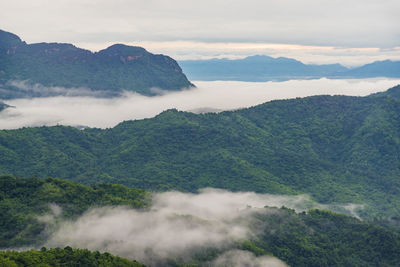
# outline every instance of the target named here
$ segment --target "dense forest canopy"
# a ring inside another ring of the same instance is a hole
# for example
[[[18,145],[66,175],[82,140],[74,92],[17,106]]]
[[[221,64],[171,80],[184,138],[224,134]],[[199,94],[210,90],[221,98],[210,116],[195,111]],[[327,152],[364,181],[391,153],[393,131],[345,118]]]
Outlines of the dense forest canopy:
[[[114,96],[121,94],[123,90],[133,91],[146,95],[154,95],[158,92],[151,89],[177,90],[193,86],[188,80],[175,60],[167,56],[151,54],[143,48],[116,44],[96,53],[75,47],[71,44],[55,43],[43,43],[27,44],[14,34],[0,30],[0,89],[0,99],[28,97],[35,97],[59,95],[84,94],[107,96]],[[37,90],[37,84],[49,87],[42,90]],[[75,90],[67,90],[71,87]]]
[[[291,209],[266,207],[243,218],[251,229],[255,229],[258,234],[249,236],[248,239],[228,242],[223,246],[210,244],[191,251],[191,256],[175,258],[171,256],[155,261],[158,251],[153,251],[146,260],[156,264],[150,266],[208,266],[231,250],[248,251],[256,259],[271,256],[277,257],[292,266],[395,266],[400,260],[400,236],[395,230],[329,211],[314,210],[298,213]],[[89,187],[64,180],[49,178],[44,180],[35,178],[16,178],[9,176],[1,176],[0,206],[1,212],[1,227],[0,247],[34,246],[39,249],[57,226],[45,224],[44,216],[53,213],[57,218],[53,224],[68,220],[75,220],[85,211],[94,207],[125,205],[135,209],[142,209],[151,206],[148,193],[141,190],[129,188],[119,185],[103,184]],[[31,250],[23,252],[8,251],[0,253],[0,265],[11,266],[23,266],[41,263],[45,266],[75,266],[80,264],[87,266],[141,266],[137,263],[113,256],[108,253],[91,252],[85,249],[73,249],[66,247],[62,249],[49,249],[43,248],[39,251]],[[191,220],[191,224],[194,228],[196,223],[207,224],[212,222],[199,221],[184,214],[175,214]],[[139,238],[129,242],[144,242]]]
[[[400,102],[396,97],[400,89],[399,85],[384,93],[363,97],[335,96],[317,96],[268,102],[251,108],[219,113],[198,114],[168,110],[151,119],[124,122],[111,129],[88,129],[80,130],[65,126],[27,128],[0,131],[0,169],[2,173],[25,177],[59,177],[87,184],[95,184],[101,182],[117,183],[149,190],[162,191],[174,189],[195,192],[198,188],[209,187],[223,188],[236,191],[251,191],[284,194],[308,193],[317,201],[325,203],[351,203],[365,204],[362,217],[391,217],[400,215],[399,147],[400,133]]]
[[[17,178],[2,175],[0,179],[0,248],[13,247],[34,244],[44,240],[47,236],[42,234],[45,228],[45,223],[38,220],[37,216],[49,213],[65,218],[75,218],[92,207],[110,205],[125,205],[136,208],[143,208],[150,204],[150,196],[145,191],[138,189],[128,188],[122,185],[100,184],[92,186],[86,186],[64,180],[49,178],[45,179],[33,178]]]
[[[112,255],[109,253],[92,252],[86,249],[75,249],[68,246],[63,249],[60,248],[50,249],[43,247],[40,251],[32,250],[22,252],[10,251],[0,251],[0,266],[13,267],[33,266],[50,267],[79,266],[96,267],[100,266],[104,267],[108,266],[123,267],[136,267],[145,266],[135,261],[132,261]]]

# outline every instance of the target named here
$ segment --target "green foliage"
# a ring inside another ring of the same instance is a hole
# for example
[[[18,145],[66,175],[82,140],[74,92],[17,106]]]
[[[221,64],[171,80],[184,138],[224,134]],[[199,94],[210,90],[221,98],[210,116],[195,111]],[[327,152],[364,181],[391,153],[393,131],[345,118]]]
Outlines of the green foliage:
[[[344,215],[322,210],[312,210],[308,212],[297,213],[293,210],[282,207],[281,209],[267,207],[265,213],[258,213],[252,223],[254,229],[258,229],[259,233],[255,238],[217,249],[213,248],[199,249],[196,256],[189,262],[172,262],[171,266],[209,266],[208,264],[225,252],[234,249],[246,250],[252,252],[257,258],[264,255],[277,257],[291,266],[350,266],[397,266],[400,261],[400,235],[384,228]]]
[[[70,247],[65,247],[64,249],[56,248],[52,248],[48,249],[44,247],[39,251],[33,250],[20,252],[12,251],[0,251],[0,266],[9,267],[29,266],[48,267],[59,267],[76,266],[95,267],[99,266],[104,267],[112,266],[119,267],[129,266],[138,267],[143,265],[135,261],[132,261],[112,255],[108,253],[92,252],[86,249],[74,249]]]
[[[235,243],[216,248],[211,246],[197,248],[192,259],[187,262],[183,259],[170,259],[166,261],[168,266],[205,266],[225,252],[232,249],[248,250],[257,256],[270,255],[280,258],[292,266],[395,266],[400,260],[400,235],[392,230],[350,217],[328,211],[312,210],[308,212],[297,213],[293,210],[283,207],[279,209],[266,207],[264,212],[257,213],[249,218],[250,228],[259,234],[247,240],[240,240]],[[63,209],[60,219],[74,218],[92,206],[115,205],[129,205],[136,208],[146,207],[149,203],[147,195],[143,190],[132,189],[119,185],[103,184],[90,187],[63,180],[50,178],[43,180],[35,178],[24,179],[7,176],[0,176],[0,219],[1,247],[36,245],[47,238],[37,217],[50,213],[49,203],[57,204]],[[137,263],[114,257],[107,253],[91,252],[84,249],[72,249],[68,247],[64,249],[43,249],[39,251],[14,252],[12,251],[0,252],[0,266],[130,266]]]
[[[313,210],[306,213],[297,214],[286,209],[280,210],[274,209],[270,209],[270,213],[266,215],[260,215],[258,219],[265,224],[265,228],[262,234],[252,241],[252,246],[248,245],[245,248],[256,253],[262,249],[271,253],[292,266],[397,266],[400,261],[400,236],[396,233],[375,225],[364,222],[341,214],[337,214],[329,211]]]
[[[400,215],[400,106],[400,102],[395,98],[383,95],[367,97],[319,96],[270,102],[251,108],[216,114],[196,114],[168,110],[151,119],[124,122],[111,129],[89,129],[81,130],[64,126],[31,128],[0,131],[0,172],[22,177],[60,177],[86,184],[95,184],[100,182],[117,183],[152,191],[177,190],[194,192],[201,187],[215,187],[238,191],[251,191],[284,194],[308,193],[317,201],[325,203],[357,203],[366,205],[361,216],[380,218]]]
[[[0,176],[0,247],[7,247],[33,244],[37,243],[46,237],[43,233],[44,227],[44,223],[38,220],[39,216],[52,213],[50,204],[55,204],[62,209],[61,218],[73,218],[81,214],[89,208],[94,206],[117,205],[127,205],[136,208],[145,208],[149,203],[149,195],[142,190],[130,188],[121,185],[101,184],[93,186],[85,186],[64,180],[49,178],[44,180],[36,178],[16,178],[9,176]]]
[[[16,86],[12,86],[8,82],[13,80],[28,81],[29,86],[37,83],[47,86],[60,86],[68,88],[72,87],[79,88],[85,87],[96,91],[101,90],[111,95],[115,95],[126,89],[147,95],[155,95],[150,89],[154,87],[170,90],[179,90],[184,87],[194,86],[188,80],[175,60],[167,56],[151,54],[141,47],[133,47],[117,44],[95,53],[78,48],[70,44],[49,43],[27,44],[14,35],[0,30],[0,82],[6,90],[2,91],[0,98],[9,98],[33,96],[41,96],[49,92],[38,92],[34,90],[20,89]]]

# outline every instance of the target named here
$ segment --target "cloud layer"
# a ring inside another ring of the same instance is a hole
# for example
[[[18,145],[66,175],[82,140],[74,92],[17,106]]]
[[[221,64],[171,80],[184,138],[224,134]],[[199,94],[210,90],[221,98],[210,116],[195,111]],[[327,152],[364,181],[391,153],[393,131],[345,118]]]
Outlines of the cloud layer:
[[[57,1],[39,0],[35,1],[22,0],[16,1],[3,1],[0,5],[0,13],[3,27],[20,33],[30,41],[96,42],[100,43],[113,42],[190,40],[208,42],[219,41],[242,42],[260,42],[351,47],[398,47],[400,39],[397,12],[400,8],[399,0],[355,0],[351,1],[339,0],[335,1],[321,0],[288,1],[276,0],[265,1],[257,0],[227,2],[223,0],[186,1],[182,0],[167,1],[159,0],[144,1],[138,0],[117,0],[112,2],[105,0],[92,1],[88,0],[63,0]]]
[[[364,96],[374,92],[383,91],[400,83],[399,79],[334,80],[333,80],[323,78],[318,80],[296,80],[281,82],[240,82],[228,81],[206,82],[194,82],[198,88],[151,97],[128,93],[121,97],[109,98],[97,98],[88,96],[82,97],[71,97],[65,96],[41,98],[8,100],[3,102],[15,107],[0,112],[0,129],[12,129],[27,126],[55,125],[60,124],[65,125],[98,127],[103,128],[112,127],[124,120],[142,119],[152,117],[167,109],[174,108],[185,111],[200,111],[209,110],[214,111],[229,110],[252,106],[276,99],[284,99],[324,94],[332,95],[337,94],[359,96]],[[78,94],[76,87],[73,94]],[[65,90],[60,87],[56,90]],[[88,92],[83,89],[83,94]]]
[[[272,214],[277,211],[263,208],[267,206],[276,207],[286,206],[301,211],[311,208],[327,207],[314,202],[306,195],[286,196],[282,195],[260,194],[249,192],[230,192],[225,190],[208,188],[201,190],[199,194],[195,194],[176,192],[155,193],[152,207],[148,210],[142,211],[124,207],[103,207],[90,210],[74,221],[65,221],[61,223],[45,245],[51,247],[63,247],[67,245],[101,251],[107,251],[124,257],[131,258],[152,266],[162,266],[167,259],[175,259],[187,262],[196,253],[196,249],[212,247],[228,251],[212,262],[213,266],[231,266],[232,260],[238,263],[235,266],[243,266],[241,263],[251,266],[264,266],[269,263],[273,266],[286,266],[280,261],[271,257],[256,257],[249,252],[230,250],[234,243],[242,240],[255,238],[267,226],[253,223],[255,219],[252,215],[257,213]],[[49,220],[49,215],[46,220],[54,230],[54,225]]]
[[[177,59],[190,59],[210,57],[232,57],[262,54],[277,56],[289,56],[310,63],[340,63],[348,65],[358,65],[384,59],[400,60],[400,33],[398,13],[400,2],[396,0],[355,0],[351,1],[305,0],[301,1],[275,0],[226,1],[222,0],[185,1],[181,0],[166,1],[162,0],[116,0],[111,2],[107,0],[61,0],[57,1],[39,0],[0,1],[0,16],[2,20],[2,29],[16,33],[29,43],[36,42],[67,42],[95,51],[115,43],[133,44],[149,48],[151,52],[167,54]]]

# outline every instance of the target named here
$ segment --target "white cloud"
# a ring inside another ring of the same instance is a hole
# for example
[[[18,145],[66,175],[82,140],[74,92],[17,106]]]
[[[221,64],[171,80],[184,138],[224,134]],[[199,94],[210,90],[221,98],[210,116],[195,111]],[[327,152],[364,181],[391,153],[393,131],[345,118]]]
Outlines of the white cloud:
[[[400,2],[395,0],[357,0],[349,1],[307,0],[303,1],[275,0],[265,1],[261,0],[239,1],[210,0],[194,1],[174,0],[170,1],[160,0],[145,1],[139,0],[119,0],[115,1],[101,0],[96,1],[84,0],[61,0],[57,1],[41,0],[0,1],[0,15],[3,29],[14,32],[29,42],[65,42],[77,44],[90,44],[94,47],[108,43],[139,43],[147,41],[157,42],[174,41],[191,41],[199,43],[247,43],[292,44],[318,46],[329,46],[339,48],[392,48],[400,45],[400,33],[398,11],[400,7]],[[170,54],[178,55],[180,51],[176,50]],[[157,51],[168,52],[160,47]]]
[[[221,255],[216,259],[212,262],[212,266],[219,267],[223,266],[224,267],[241,267],[245,266],[252,267],[283,267],[288,266],[284,262],[274,257],[270,256],[266,256],[256,257],[251,253],[247,251],[237,250],[230,250]]]
[[[10,129],[28,126],[53,125],[61,124],[65,125],[98,127],[103,128],[112,127],[124,120],[142,119],[152,117],[167,109],[174,108],[185,111],[197,110],[204,108],[214,110],[229,110],[252,106],[276,99],[284,99],[324,94],[337,94],[359,96],[363,96],[376,92],[383,91],[400,83],[399,79],[335,80],[325,79],[315,80],[296,80],[281,82],[238,82],[228,81],[206,82],[193,82],[199,87],[189,90],[169,93],[153,97],[148,97],[136,94],[128,93],[122,97],[108,99],[88,97],[56,97],[8,100],[3,102],[15,107],[0,112],[0,129]]]
[[[154,266],[163,266],[165,259],[177,259],[187,261],[196,253],[196,249],[211,247],[229,250],[236,242],[254,238],[262,232],[266,226],[259,221],[255,224],[253,214],[274,214],[277,210],[265,209],[264,206],[279,207],[284,206],[301,211],[311,208],[322,207],[321,205],[312,201],[307,195],[286,196],[282,195],[258,194],[251,192],[231,192],[224,190],[207,188],[202,190],[197,194],[174,192],[168,192],[155,194],[151,208],[147,210],[136,210],[126,207],[103,207],[90,210],[74,221],[66,221],[61,223],[45,245],[51,247],[63,247],[67,245],[74,247],[87,248],[91,250],[107,251],[120,256],[136,259],[140,262]],[[248,263],[252,266],[264,266],[263,263],[270,263],[274,266],[286,266],[280,261],[271,257],[256,257],[248,252],[234,251],[228,251],[213,262],[214,266],[222,266],[229,263],[229,259],[234,253],[238,262]]]

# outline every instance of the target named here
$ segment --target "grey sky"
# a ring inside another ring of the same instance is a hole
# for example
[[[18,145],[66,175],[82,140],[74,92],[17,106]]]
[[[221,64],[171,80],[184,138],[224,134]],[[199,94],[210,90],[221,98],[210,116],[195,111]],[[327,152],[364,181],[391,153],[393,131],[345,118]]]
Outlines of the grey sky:
[[[282,47],[262,51],[252,49],[252,44],[293,44],[289,50],[305,54],[301,46],[328,47],[332,50],[316,49],[318,54],[305,53],[316,61],[331,61],[317,54],[336,56],[369,57],[376,59],[385,58],[398,58],[400,53],[400,19],[397,13],[400,8],[400,1],[396,0],[302,0],[255,0],[239,1],[205,0],[201,1],[181,0],[62,0],[5,0],[0,2],[1,29],[16,33],[29,43],[44,41],[68,42],[94,50],[100,49],[111,43],[119,42],[131,44],[150,44],[151,51],[164,53],[165,42],[182,44],[186,44],[186,50],[195,50],[191,53],[170,49],[168,53],[178,58],[189,58],[219,56],[243,56],[256,53],[284,55],[285,51]],[[233,49],[221,52],[225,43],[247,45],[247,48]],[[212,44],[219,49],[207,49]],[[360,51],[359,48],[369,48]]]

